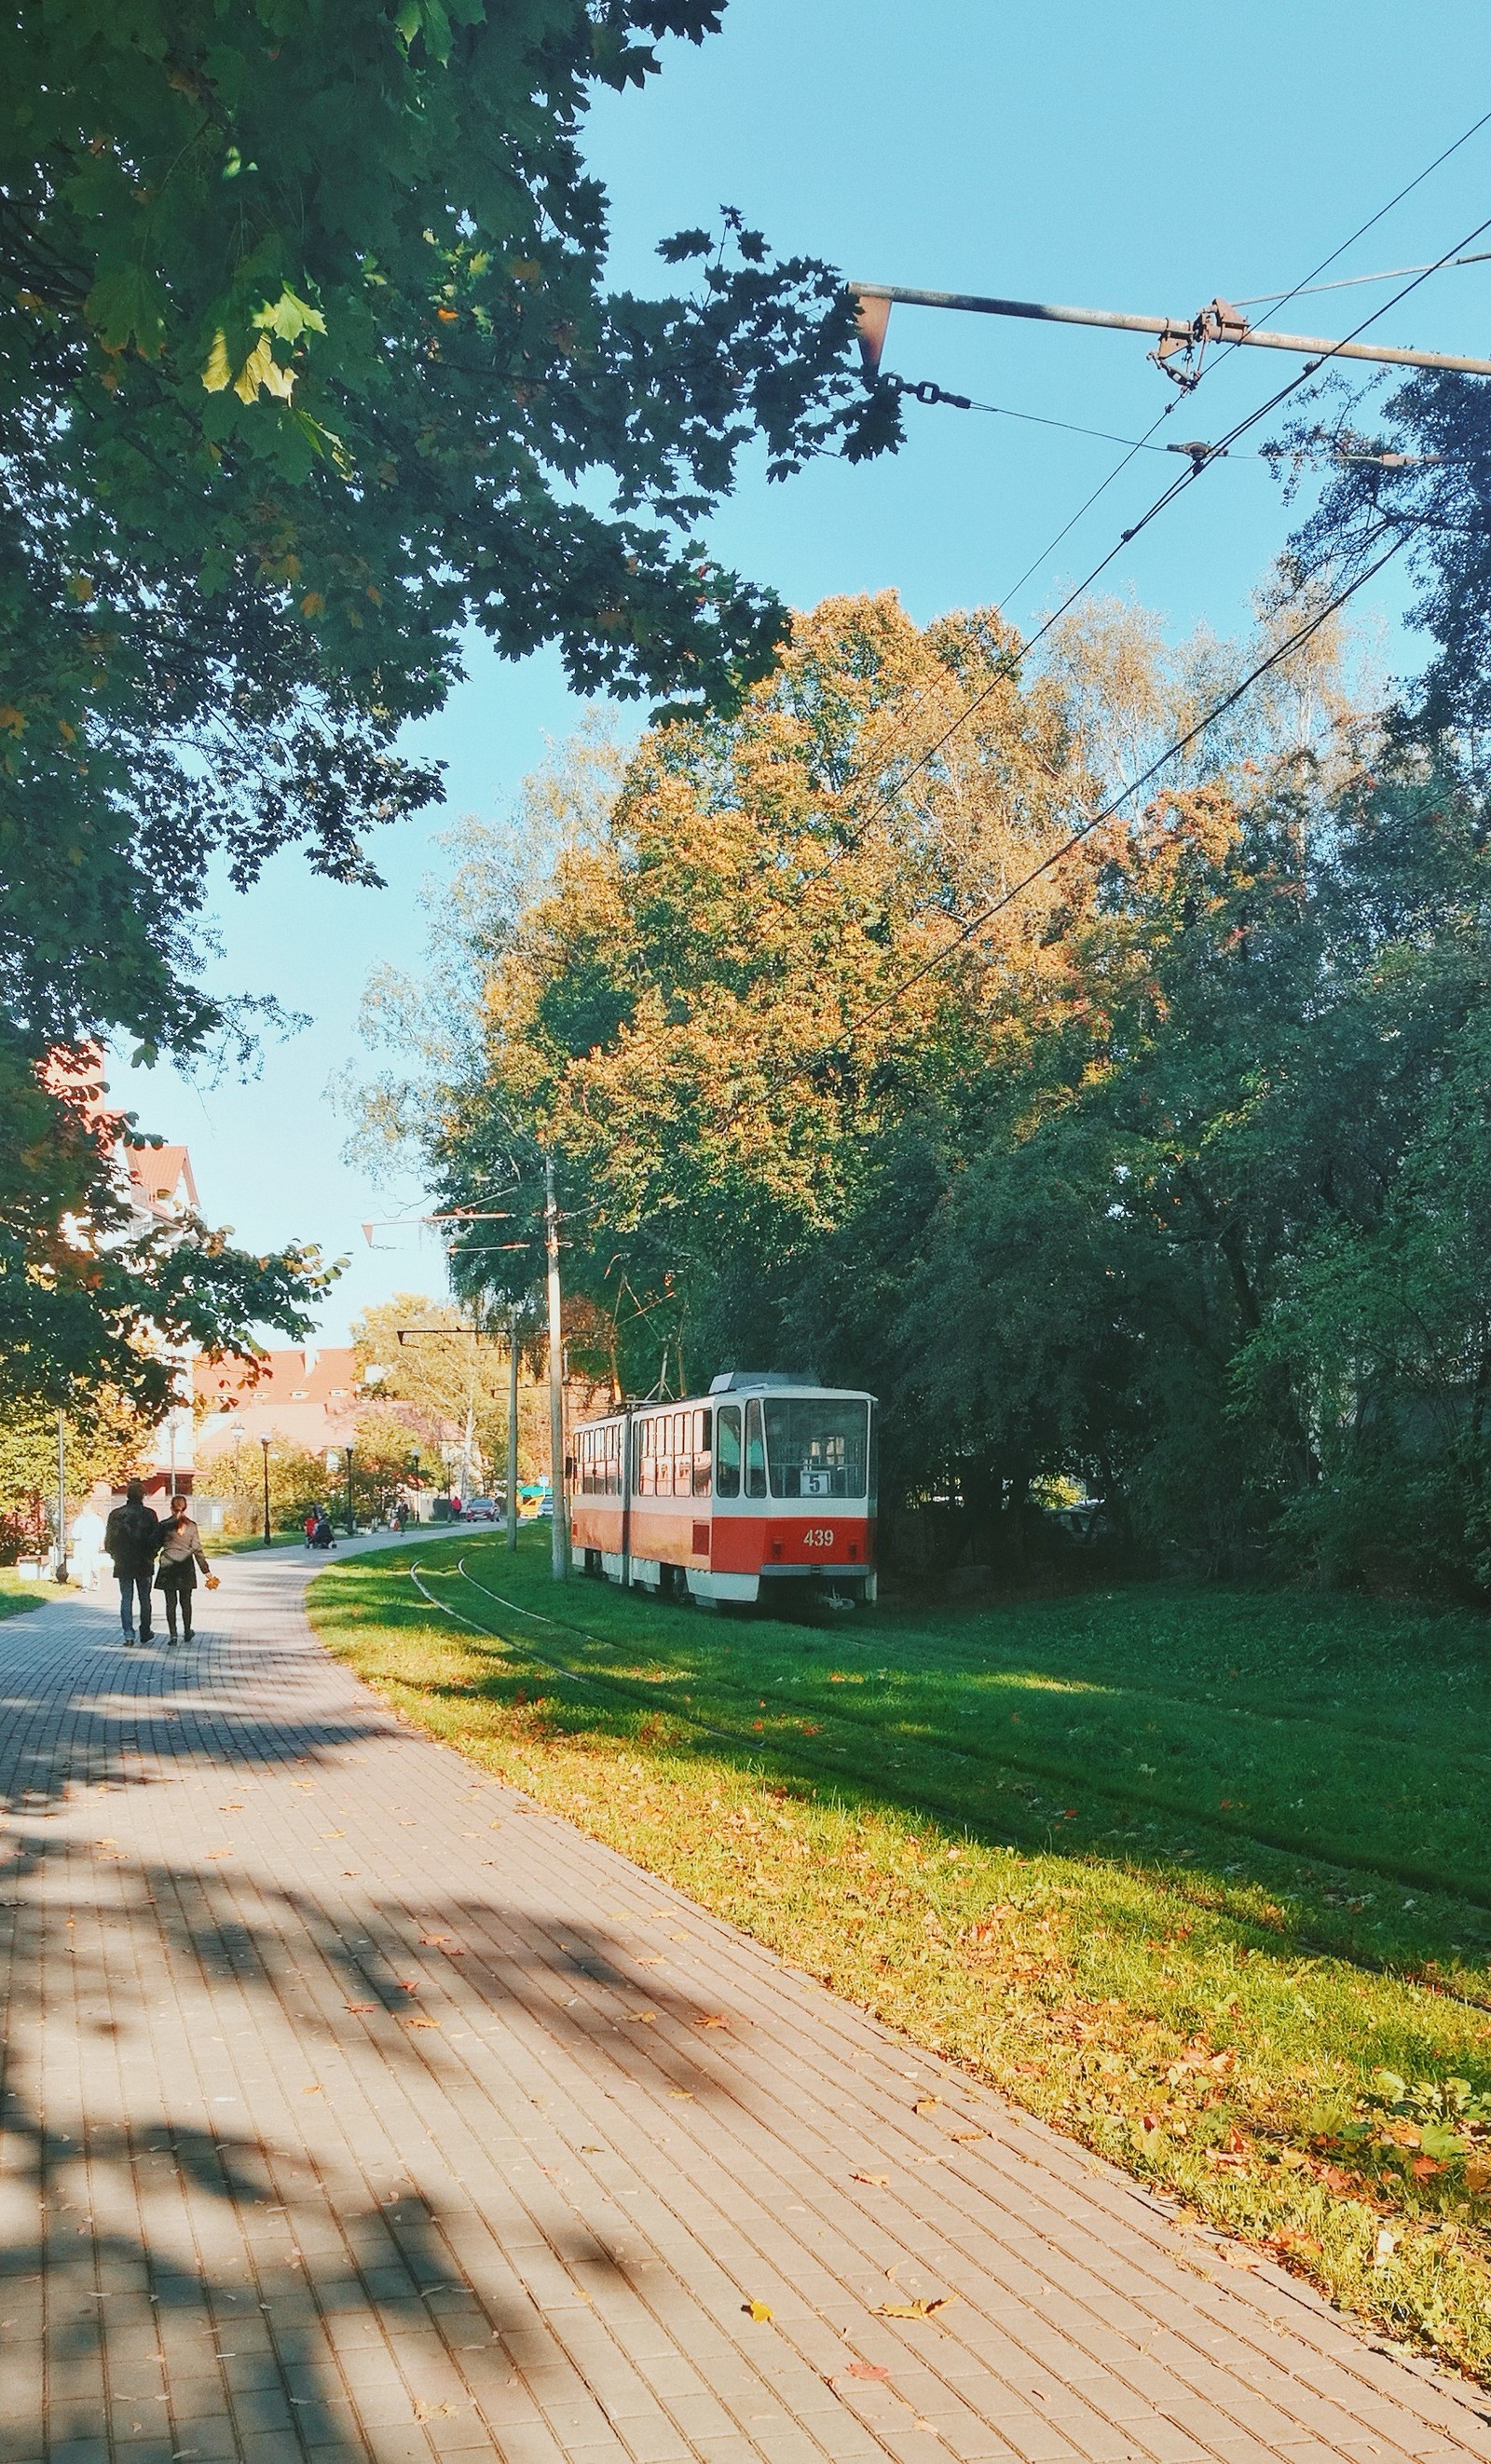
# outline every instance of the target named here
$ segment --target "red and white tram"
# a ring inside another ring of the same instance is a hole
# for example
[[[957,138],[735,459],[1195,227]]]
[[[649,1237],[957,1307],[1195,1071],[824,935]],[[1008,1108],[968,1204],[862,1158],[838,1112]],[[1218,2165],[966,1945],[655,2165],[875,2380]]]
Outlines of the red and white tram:
[[[875,1397],[780,1374],[731,1372],[714,1379],[707,1398],[628,1405],[576,1429],[571,1507],[571,1537],[589,1573],[721,1603],[758,1601],[782,1584],[808,1588],[843,1605],[875,1599]]]

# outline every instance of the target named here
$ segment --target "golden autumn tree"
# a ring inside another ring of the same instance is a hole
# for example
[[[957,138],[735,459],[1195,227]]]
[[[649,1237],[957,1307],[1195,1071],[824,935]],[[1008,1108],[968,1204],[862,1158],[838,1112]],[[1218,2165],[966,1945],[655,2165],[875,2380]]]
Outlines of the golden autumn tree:
[[[560,853],[549,891],[521,917],[484,983],[481,1067],[447,1093],[435,1153],[457,1198],[513,1128],[558,1154],[568,1188],[588,1208],[575,1263],[614,1315],[633,1365],[716,1339],[723,1294],[739,1320],[742,1296],[791,1279],[794,1258],[854,1208],[870,1153],[907,1113],[943,1097],[947,1081],[1070,997],[1074,935],[1121,843],[1108,833],[1047,871],[943,964],[966,923],[1061,847],[1092,799],[1056,684],[1021,682],[1019,637],[987,609],[919,628],[891,594],[829,601],[797,621],[785,662],[732,721],[674,722],[645,737],[629,763],[607,828]],[[716,1363],[691,1355],[679,1364],[696,1377]]]

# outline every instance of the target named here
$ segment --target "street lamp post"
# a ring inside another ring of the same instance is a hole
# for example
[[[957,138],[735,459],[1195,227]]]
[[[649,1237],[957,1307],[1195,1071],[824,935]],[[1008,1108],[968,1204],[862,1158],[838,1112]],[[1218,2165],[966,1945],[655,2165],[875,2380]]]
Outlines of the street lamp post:
[[[272,1532],[270,1501],[269,1467],[270,1437],[265,1434],[260,1437],[262,1455],[263,1545],[267,1548],[272,1547]]]
[[[346,1450],[346,1512],[348,1536],[354,1536],[356,1529],[353,1481],[353,1448],[349,1445]]]
[[[68,1575],[68,1561],[66,1517],[66,1471],[65,1453],[66,1422],[64,1414],[58,1411],[56,1426],[57,1499],[56,1507],[56,1542],[55,1563],[55,1580],[60,1584],[66,1583]]]

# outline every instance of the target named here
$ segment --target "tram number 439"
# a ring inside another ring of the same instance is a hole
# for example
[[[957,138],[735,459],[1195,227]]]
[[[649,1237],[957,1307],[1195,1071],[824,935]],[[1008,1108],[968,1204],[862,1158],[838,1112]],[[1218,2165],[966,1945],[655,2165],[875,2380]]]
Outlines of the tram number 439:
[[[834,1528],[812,1527],[805,1530],[803,1536],[803,1545],[808,1548],[831,1548],[835,1545],[835,1535]]]

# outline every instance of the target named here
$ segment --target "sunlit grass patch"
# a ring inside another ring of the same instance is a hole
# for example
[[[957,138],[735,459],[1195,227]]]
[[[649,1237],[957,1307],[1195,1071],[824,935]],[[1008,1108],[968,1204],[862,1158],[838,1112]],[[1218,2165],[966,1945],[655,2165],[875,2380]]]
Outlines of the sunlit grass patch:
[[[311,1594],[319,1630],[397,1709],[1035,2112],[1309,2273],[1338,2299],[1483,2373],[1491,2371],[1491,2139],[1490,1890],[1478,1737],[1484,1627],[1474,1619],[1410,1620],[1411,1664],[1391,1612],[1277,1596],[1149,1591],[946,1617],[883,1616],[848,1629],[718,1621],[582,1583],[554,1592],[543,1533],[513,1560],[497,1542],[456,1536],[329,1569]],[[1402,1799],[1398,1758],[1449,1758],[1455,1782]]]
[[[47,1601],[63,1595],[50,1579],[23,1579],[12,1567],[0,1568],[0,1618],[23,1613],[28,1610],[42,1606]]]

